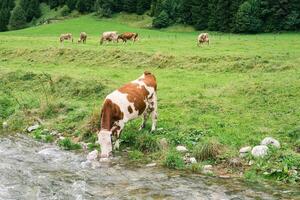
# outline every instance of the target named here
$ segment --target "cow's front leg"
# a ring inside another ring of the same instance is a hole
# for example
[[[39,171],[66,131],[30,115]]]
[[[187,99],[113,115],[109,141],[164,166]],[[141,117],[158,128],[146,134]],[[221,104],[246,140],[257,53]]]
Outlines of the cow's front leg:
[[[156,130],[157,120],[157,114],[158,116],[157,109],[157,97],[155,93],[153,96],[153,101],[151,103],[153,107],[152,110],[151,115],[152,121],[152,125],[151,132],[155,131]]]
[[[111,134],[111,132],[106,130],[105,130],[100,130],[98,134],[98,141],[100,145],[101,149],[101,156],[99,157],[104,158],[108,158],[112,152]]]
[[[118,150],[120,146],[120,139],[119,141],[120,135],[124,127],[125,123],[122,121],[117,122],[119,123],[115,123],[117,124],[113,126],[112,130],[113,136],[114,134],[115,141],[113,147],[114,150]]]
[[[147,119],[148,117],[148,113],[146,110],[143,114],[142,123],[139,129],[139,131],[145,128]]]

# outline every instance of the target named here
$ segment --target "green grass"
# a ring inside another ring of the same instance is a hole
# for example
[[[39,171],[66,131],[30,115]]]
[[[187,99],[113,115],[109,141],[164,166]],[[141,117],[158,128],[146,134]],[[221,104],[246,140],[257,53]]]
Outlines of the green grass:
[[[137,16],[116,16],[112,19],[98,19],[91,15],[81,17],[60,22],[11,32],[0,33],[0,122],[8,121],[12,131],[22,130],[37,116],[43,119],[47,128],[57,130],[69,136],[79,132],[83,140],[95,142],[95,131],[103,99],[108,93],[125,83],[135,79],[142,74],[144,70],[149,70],[156,75],[158,83],[158,104],[159,110],[158,127],[164,129],[151,136],[156,140],[165,136],[171,145],[184,144],[191,148],[203,138],[208,139],[213,137],[221,144],[231,150],[238,151],[241,146],[256,145],[266,136],[273,136],[282,143],[282,151],[288,151],[292,157],[300,157],[295,151],[299,144],[294,133],[300,125],[300,33],[245,35],[225,34],[210,32],[211,46],[196,47],[197,31],[181,31],[180,27],[172,30],[161,30],[141,29],[147,20],[134,22]],[[99,46],[99,37],[102,31],[115,30],[119,32],[132,31],[139,33],[141,40],[135,43],[120,44],[114,43]],[[76,38],[82,30],[88,33],[88,40],[86,45],[67,42],[62,46],[57,37],[62,33],[71,32]],[[135,141],[140,120],[128,123],[123,133],[123,145],[134,146],[129,142]],[[153,140],[147,140],[141,151],[155,146]],[[277,160],[271,162],[282,162]]]
[[[63,139],[58,141],[58,145],[65,150],[77,150],[82,148],[80,144],[74,143],[72,142],[70,138],[65,138]]]

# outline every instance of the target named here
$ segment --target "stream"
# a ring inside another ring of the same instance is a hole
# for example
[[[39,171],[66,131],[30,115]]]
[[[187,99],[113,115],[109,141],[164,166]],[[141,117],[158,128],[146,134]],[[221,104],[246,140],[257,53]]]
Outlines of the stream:
[[[225,179],[169,170],[158,167],[142,167],[132,166],[123,159],[117,159],[110,163],[100,163],[90,166],[85,166],[81,163],[87,159],[85,153],[77,153],[60,150],[56,145],[41,143],[22,135],[15,136],[4,136],[0,137],[0,199],[6,200],[15,199],[19,200],[24,199],[28,200],[39,199],[62,199],[66,200],[101,199],[113,200],[122,199],[182,199],[186,200],[193,199],[206,200],[213,199],[217,200],[260,199],[300,199],[300,186],[290,187],[266,185],[252,183],[252,184],[236,179]]]

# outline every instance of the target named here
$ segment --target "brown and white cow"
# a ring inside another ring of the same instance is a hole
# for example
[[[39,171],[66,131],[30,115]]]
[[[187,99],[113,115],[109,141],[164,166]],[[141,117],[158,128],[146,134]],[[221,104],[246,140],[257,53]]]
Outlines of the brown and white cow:
[[[126,32],[124,33],[120,35],[119,35],[117,40],[119,41],[120,38],[123,42],[125,42],[126,44],[127,40],[133,40],[134,43],[138,38],[138,33],[128,32]]]
[[[60,37],[60,41],[61,43],[65,41],[63,40],[71,40],[73,44],[73,38],[71,33],[67,33],[65,34],[61,34]]]
[[[84,42],[83,43],[85,44],[86,43],[87,35],[85,32],[81,32],[80,35],[79,40],[78,38],[78,43]]]
[[[206,42],[209,46],[209,38],[208,33],[202,33],[200,34],[199,35],[197,39],[197,44],[198,46]]]
[[[127,122],[140,116],[143,116],[143,120],[140,129],[144,129],[148,115],[151,115],[152,121],[152,126],[151,131],[154,131],[156,129],[157,117],[157,85],[155,76],[149,72],[144,72],[144,74],[137,79],[131,82],[124,85],[118,89],[109,94],[104,101],[101,113],[101,128],[98,134],[98,141],[101,147],[101,158],[106,159],[111,155],[112,149],[112,142],[111,138],[113,137],[117,138],[115,144],[115,148],[118,148],[119,143],[118,139],[120,135],[122,130]]]
[[[102,45],[104,41],[117,41],[118,37],[117,32],[115,31],[110,31],[108,32],[103,32],[101,37],[100,40],[100,45]]]

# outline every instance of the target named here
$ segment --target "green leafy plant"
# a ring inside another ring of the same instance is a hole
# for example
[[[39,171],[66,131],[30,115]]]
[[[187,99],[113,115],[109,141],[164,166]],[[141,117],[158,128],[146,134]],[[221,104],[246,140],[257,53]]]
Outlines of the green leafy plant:
[[[80,144],[74,143],[69,139],[71,138],[65,138],[61,140],[59,140],[58,145],[65,150],[77,150],[82,148]]]
[[[180,153],[176,152],[175,150],[172,150],[168,152],[163,163],[164,165],[165,166],[171,169],[183,169],[185,165],[184,161]]]

